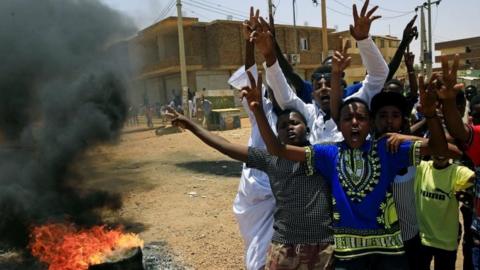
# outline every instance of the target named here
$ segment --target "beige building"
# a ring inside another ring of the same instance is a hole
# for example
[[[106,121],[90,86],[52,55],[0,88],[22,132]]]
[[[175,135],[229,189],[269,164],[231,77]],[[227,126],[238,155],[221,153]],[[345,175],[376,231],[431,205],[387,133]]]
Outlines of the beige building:
[[[350,66],[345,72],[346,79],[349,84],[354,82],[363,80],[366,74],[366,70],[363,66],[358,47],[357,47],[355,39],[351,36],[349,31],[344,31],[340,32],[332,33],[331,36],[337,39],[340,39],[343,46],[349,39],[350,41],[351,47],[348,52],[352,58],[352,61]],[[387,64],[391,61],[394,56],[397,49],[401,41],[395,37],[386,35],[387,36],[376,36],[372,36],[372,38],[379,49],[385,60]],[[407,74],[406,67],[402,58],[402,62],[393,78],[405,79]]]
[[[185,17],[184,22],[184,30],[188,85],[193,90],[199,91],[205,89],[212,93],[230,93],[234,92],[227,83],[228,79],[237,68],[244,64],[245,52],[245,42],[243,38],[241,21],[217,20],[210,22],[201,22],[196,18]],[[155,103],[166,104],[176,95],[180,95],[180,71],[178,45],[177,22],[176,17],[169,17],[138,32],[137,36],[128,41],[128,49],[131,63],[134,67],[133,77],[131,85],[130,97],[134,104],[142,104],[146,98],[151,104]],[[296,36],[293,26],[281,25],[276,25],[276,38],[283,52],[294,66],[298,74],[304,78],[309,78],[314,69],[322,62],[322,41],[321,28],[305,26],[296,26]],[[361,65],[361,60],[354,41],[353,48],[349,50],[353,57],[352,67],[347,71],[347,78],[348,83],[364,79],[365,70]],[[399,43],[398,39],[388,36],[375,36],[374,39],[388,63],[392,58]],[[333,29],[328,29],[329,35],[329,48],[338,48],[340,43],[352,38],[348,32],[333,33]],[[257,52],[255,61],[260,64],[264,59]],[[404,74],[404,65],[397,74]]]
[[[480,69],[480,35],[479,37],[475,37],[463,39],[435,43],[435,50],[440,51],[440,55],[435,57],[435,62],[441,65],[441,56],[447,55],[448,59],[452,60],[455,54],[459,54],[459,70],[476,69]],[[439,71],[442,69],[438,69]]]

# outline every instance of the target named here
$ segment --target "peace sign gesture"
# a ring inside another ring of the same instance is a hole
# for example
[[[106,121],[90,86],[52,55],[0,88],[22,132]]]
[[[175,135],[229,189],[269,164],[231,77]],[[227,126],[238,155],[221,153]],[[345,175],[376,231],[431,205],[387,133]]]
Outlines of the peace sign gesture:
[[[241,92],[241,97],[247,99],[247,102],[251,111],[253,111],[260,108],[263,109],[262,105],[263,101],[262,92],[262,76],[260,72],[258,75],[258,84],[255,80],[253,76],[250,72],[251,71],[247,71],[247,73],[250,83],[250,87],[247,86],[242,88]]]
[[[254,14],[254,8],[252,7],[250,7],[250,13],[249,20],[245,20],[242,25],[242,28],[245,41],[246,40],[250,40],[251,42],[251,33],[254,31],[258,24],[259,12],[258,8]]]
[[[266,59],[270,55],[274,55],[275,53],[274,46],[274,42],[272,33],[270,32],[270,28],[268,24],[261,15],[257,21],[256,29],[251,33],[251,39],[255,44],[256,47]]]
[[[443,84],[438,87],[437,92],[439,98],[443,100],[448,99],[455,99],[458,92],[463,88],[463,84],[457,84],[457,73],[459,61],[459,57],[458,54],[454,56],[454,60],[451,69],[449,67],[448,60],[447,56],[441,56],[442,68],[442,74],[443,72],[442,78]]]
[[[378,9],[378,6],[373,7],[372,9],[367,12],[367,9],[369,4],[369,0],[366,0],[362,8],[361,12],[359,16],[357,9],[356,4],[353,5],[353,11],[354,25],[350,25],[350,33],[357,41],[362,40],[368,38],[371,24],[374,20],[381,18],[381,16],[372,16],[374,12]]]
[[[428,84],[425,84],[424,77],[420,76],[418,77],[419,85],[420,102],[423,114],[427,117],[432,117],[436,115],[436,107],[437,95],[434,84],[436,84],[438,79],[438,74],[433,73]]]
[[[333,59],[332,64],[332,73],[342,73],[350,64],[352,58],[348,55],[347,51],[350,46],[350,40],[347,40],[342,50],[342,52],[339,51],[335,51],[335,52],[332,59]]]

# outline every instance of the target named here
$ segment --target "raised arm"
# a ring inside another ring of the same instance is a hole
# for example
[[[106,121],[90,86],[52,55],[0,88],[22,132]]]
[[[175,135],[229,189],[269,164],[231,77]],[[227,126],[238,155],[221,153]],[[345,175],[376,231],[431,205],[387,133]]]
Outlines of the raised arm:
[[[272,35],[274,40],[274,44],[275,52],[278,62],[282,71],[285,76],[291,83],[294,87],[296,91],[296,95],[301,98],[304,102],[309,103],[305,100],[307,93],[303,93],[305,92],[303,79],[297,74],[295,72],[293,68],[284,56],[278,43],[276,37],[275,27],[273,14],[269,14],[269,29]],[[311,96],[309,97],[311,101]]]
[[[458,67],[458,55],[455,55],[453,65],[451,70],[449,69],[448,60],[446,56],[441,57],[442,63],[443,77],[444,85],[438,89],[438,96],[442,103],[444,117],[446,122],[447,129],[450,135],[462,143],[466,143],[470,136],[470,131],[464,123],[456,105],[456,96],[458,92],[464,86],[461,84],[457,84],[457,79],[456,75]]]
[[[206,130],[199,125],[187,118],[175,112],[173,115],[172,125],[180,127],[186,129],[190,130],[193,134],[199,138],[205,143],[215,149],[228,156],[232,158],[243,162],[247,162],[248,151],[248,147],[243,145],[234,144],[222,137],[212,133]]]
[[[417,28],[416,26],[413,26],[417,17],[417,15],[415,15],[412,19],[406,26],[403,32],[403,36],[398,48],[394,56],[388,65],[389,71],[386,81],[388,81],[392,79],[397,70],[400,65],[403,56],[406,50],[411,42],[418,37],[418,33]]]
[[[254,40],[256,48],[258,49],[265,58],[267,69],[267,83],[272,89],[279,106],[283,109],[293,109],[297,110],[305,116],[310,125],[309,117],[312,114],[306,103],[304,102],[296,95],[287,82],[285,77],[279,65],[274,48],[274,41],[268,25],[264,19],[260,16],[260,23],[252,34],[252,39]]]
[[[418,87],[417,80],[414,67],[414,61],[415,55],[409,51],[408,47],[407,46],[407,51],[404,56],[406,68],[407,68],[410,90],[411,95],[410,96],[411,100],[417,100],[418,98]]]
[[[431,77],[429,82],[426,86],[423,76],[419,76],[419,80],[420,102],[422,107],[423,113],[426,119],[428,128],[431,135],[428,141],[428,148],[422,148],[422,154],[425,155],[429,155],[429,154],[441,156],[450,156],[451,154],[449,151],[447,142],[444,130],[436,111],[437,94],[436,92],[435,85],[437,82],[438,76],[435,72]]]
[[[259,10],[257,10],[255,16],[254,13],[254,9],[252,6],[250,9],[250,16],[248,22],[247,20],[243,23],[242,27],[244,38],[246,43],[245,48],[246,48],[245,57],[245,70],[247,70],[254,65],[255,65],[254,50],[254,43],[250,40],[250,36],[253,31],[250,25],[258,18],[259,14]]]
[[[357,43],[363,63],[367,70],[367,75],[362,83],[362,88],[357,92],[349,97],[357,97],[365,100],[369,105],[372,98],[381,91],[385,83],[388,73],[388,67],[384,59],[379,50],[369,35],[371,24],[374,20],[381,18],[381,16],[373,16],[373,13],[377,10],[378,6],[376,6],[367,12],[369,1],[366,0],[359,16],[355,3],[353,6],[353,11],[354,25],[350,25],[350,32],[357,42]]]
[[[257,124],[268,151],[271,154],[279,157],[297,161],[305,161],[305,148],[286,145],[282,144],[274,134],[268,122],[263,109],[261,91],[262,77],[259,73],[258,82],[257,84],[251,73],[247,72],[250,80],[251,87],[245,87],[242,91],[242,97],[246,98],[250,107],[256,118]]]
[[[335,51],[332,61],[332,76],[331,81],[330,104],[330,108],[331,116],[334,121],[338,126],[339,118],[339,109],[342,103],[343,89],[341,81],[343,72],[349,65],[351,61],[351,57],[348,56],[347,51],[350,46],[350,42],[348,40],[341,51],[343,52]]]

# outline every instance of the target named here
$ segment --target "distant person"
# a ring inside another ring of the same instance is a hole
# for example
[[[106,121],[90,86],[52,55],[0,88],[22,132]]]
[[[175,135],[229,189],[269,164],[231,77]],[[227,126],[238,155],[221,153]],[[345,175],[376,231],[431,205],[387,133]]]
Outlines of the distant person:
[[[172,91],[173,101],[175,106],[172,107],[177,107],[182,105],[182,99],[179,93],[177,93],[173,88]]]
[[[136,106],[130,106],[129,109],[128,113],[129,115],[129,125],[138,125],[139,123],[138,114],[138,110]]]
[[[188,89],[188,103],[189,117],[191,118],[195,117],[196,106],[195,101],[195,97],[196,93],[189,88]]]
[[[153,128],[154,124],[153,126],[153,119],[152,121],[153,115],[153,109],[152,107],[147,105],[146,107],[145,105],[145,114],[147,122],[147,127],[149,128]]]
[[[212,107],[212,102],[207,99],[204,98],[206,97],[202,94],[201,98],[201,102],[203,111],[203,118],[202,125],[205,127],[207,127],[207,123],[211,113]]]

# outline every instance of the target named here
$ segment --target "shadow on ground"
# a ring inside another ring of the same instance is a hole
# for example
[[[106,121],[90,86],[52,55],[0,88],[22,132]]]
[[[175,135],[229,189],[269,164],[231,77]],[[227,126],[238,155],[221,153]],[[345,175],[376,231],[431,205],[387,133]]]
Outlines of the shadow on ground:
[[[175,166],[180,167],[186,170],[206,174],[222,176],[226,176],[239,177],[241,176],[242,164],[241,162],[228,160],[222,160],[220,161],[190,161],[186,162],[176,163]]]

